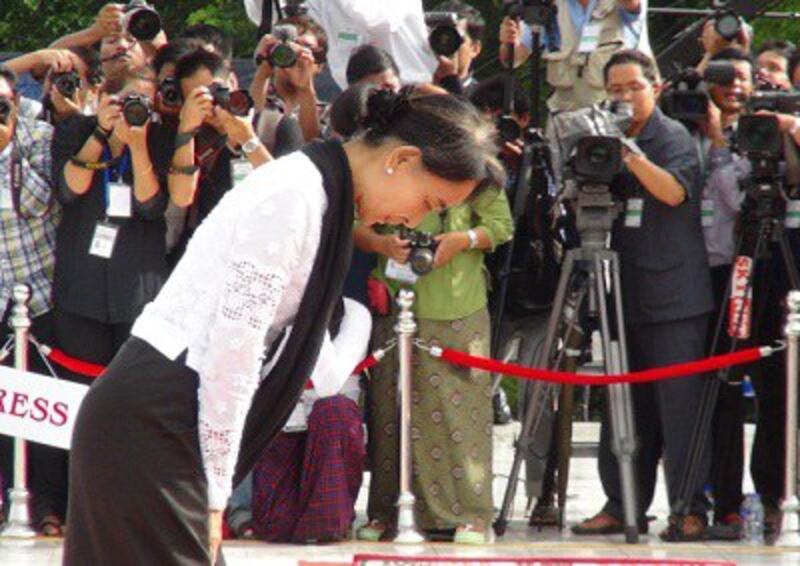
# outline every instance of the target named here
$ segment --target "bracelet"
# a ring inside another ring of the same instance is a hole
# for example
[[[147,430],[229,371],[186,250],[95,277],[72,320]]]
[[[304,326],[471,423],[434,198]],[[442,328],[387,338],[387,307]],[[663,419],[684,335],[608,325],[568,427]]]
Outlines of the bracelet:
[[[198,129],[187,132],[178,132],[175,137],[175,150],[177,150],[188,143],[194,139],[198,132]]]
[[[476,249],[479,244],[479,238],[477,232],[473,229],[467,230],[467,235],[469,239],[469,249]]]
[[[174,175],[183,175],[190,176],[195,174],[199,169],[199,165],[195,164],[188,166],[172,166],[168,169],[168,173]]]
[[[74,156],[69,158],[70,163],[80,168],[93,171],[104,170],[111,166],[111,162],[106,161],[92,162],[83,161]]]

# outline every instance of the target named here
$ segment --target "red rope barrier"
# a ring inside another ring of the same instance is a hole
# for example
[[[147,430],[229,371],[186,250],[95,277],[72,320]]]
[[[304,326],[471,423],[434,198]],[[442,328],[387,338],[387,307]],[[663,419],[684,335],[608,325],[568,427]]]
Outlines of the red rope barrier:
[[[377,356],[373,354],[369,356],[358,365],[353,372],[353,374],[359,374],[363,372],[376,366],[380,361]]]
[[[753,348],[701,360],[624,374],[606,375],[590,375],[532,368],[501,362],[483,357],[475,356],[445,348],[440,350],[433,350],[431,354],[455,365],[488,371],[530,380],[538,380],[556,383],[580,385],[606,385],[616,383],[643,383],[678,377],[682,377],[755,361],[768,356],[774,351],[770,348]]]
[[[50,360],[62,367],[74,373],[93,378],[99,377],[106,369],[104,366],[76,359],[68,355],[59,349],[43,345],[43,349]]]

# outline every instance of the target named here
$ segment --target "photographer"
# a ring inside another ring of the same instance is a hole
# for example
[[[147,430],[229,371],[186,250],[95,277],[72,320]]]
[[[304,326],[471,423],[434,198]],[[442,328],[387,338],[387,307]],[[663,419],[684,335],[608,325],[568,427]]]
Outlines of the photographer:
[[[551,111],[570,111],[604,100],[606,96],[603,81],[603,68],[613,53],[622,49],[636,49],[649,54],[651,50],[649,44],[646,20],[647,4],[646,0],[554,0],[558,15],[545,24],[541,38],[542,46],[548,51],[542,55],[547,64],[547,81],[554,91],[548,100],[548,106]],[[507,45],[514,45],[514,65],[519,65],[528,59],[532,50],[532,33],[528,23],[505,16],[500,29],[500,61],[507,65],[509,60]]]
[[[419,233],[430,234],[435,243],[423,248],[409,240],[412,236],[388,227],[376,230],[361,225],[354,233],[356,247],[379,256],[379,266],[373,273],[370,301],[374,316],[373,342],[381,345],[392,335],[397,312],[393,299],[401,288],[413,288],[416,298],[415,308],[421,340],[485,356],[489,354],[490,328],[484,260],[485,254],[512,237],[513,223],[504,190],[492,187],[465,204],[445,210],[441,201],[427,203],[431,211],[418,226]],[[492,386],[489,374],[455,367],[423,355],[415,363],[413,421],[419,432],[411,446],[415,465],[414,484],[420,528],[427,531],[455,530],[455,543],[484,544],[488,539],[492,516]],[[374,371],[368,383],[368,407],[369,453],[373,472],[368,503],[368,524],[357,530],[359,540],[378,540],[392,530],[396,513],[398,460],[396,414],[397,385],[396,354],[393,350]],[[412,266],[422,257],[430,261],[423,270]]]
[[[761,86],[777,90],[788,91],[792,89],[792,83],[789,72],[790,61],[796,51],[794,44],[784,40],[768,40],[763,43],[756,52],[757,78]]]
[[[226,83],[230,75],[229,69],[219,55],[201,48],[184,55],[177,63],[174,74],[180,86],[183,103],[180,112],[175,140],[175,152],[168,172],[168,188],[171,201],[178,207],[187,209],[186,223],[181,242],[172,253],[172,260],[179,258],[188,239],[200,223],[233,185],[232,161],[239,153],[255,168],[269,161],[272,157],[256,135],[249,115],[237,117],[224,108],[224,94],[231,95]]]
[[[624,150],[625,171],[613,181],[611,191],[626,198],[629,213],[617,222],[612,235],[612,247],[619,253],[629,364],[632,372],[704,358],[708,313],[713,309],[708,264],[700,220],[699,167],[696,150],[686,128],[665,116],[655,105],[661,87],[652,60],[640,51],[628,50],[614,54],[603,69],[607,92],[612,99],[633,105],[633,122],[625,135],[634,138],[639,150]],[[703,388],[701,375],[631,386],[636,430],[639,439],[636,461],[640,531],[647,532],[646,514],[654,495],[657,465],[663,451],[670,504],[673,513],[678,484],[685,462]],[[600,513],[572,528],[576,534],[607,534],[623,532],[621,487],[617,460],[611,450],[610,424],[606,413],[602,426],[599,461],[600,476],[608,501]],[[677,527],[674,522],[661,536],[666,540],[698,540],[704,535],[706,510],[703,492],[704,473],[694,489],[691,515]],[[627,218],[641,210],[641,227]],[[703,465],[709,465],[705,455]]]
[[[260,138],[271,152],[275,153],[277,148],[286,142],[278,137],[279,124],[286,119],[298,122],[306,143],[320,137],[323,129],[323,117],[328,107],[318,101],[313,79],[321,72],[327,52],[327,36],[322,28],[307,15],[283,19],[276,26],[274,33],[284,32],[284,37],[268,34],[263,37],[256,48],[255,57],[258,67],[249,90],[255,103],[256,112],[259,113],[258,132]],[[286,54],[287,60],[282,62],[278,56],[279,50],[288,48],[294,52],[293,56]]]
[[[480,12],[462,0],[447,0],[435,6],[435,11],[453,13],[457,14],[456,30],[462,41],[453,55],[448,56],[436,53],[439,64],[433,76],[434,82],[454,94],[465,94],[476,87],[477,83],[472,74],[474,60],[478,58],[482,50],[482,39],[485,26],[485,22]]]
[[[19,111],[19,96],[16,90],[16,78],[13,72],[0,65],[0,228],[3,234],[0,244],[0,324],[4,335],[8,332],[12,307],[11,296],[15,284],[26,284],[31,292],[29,307],[31,319],[31,335],[48,344],[53,343],[52,284],[55,255],[55,234],[61,211],[53,196],[55,184],[51,175],[51,144],[54,130],[50,124],[21,115]],[[66,500],[57,488],[63,468],[64,451],[50,446],[33,443],[29,445],[30,485],[33,496],[31,511],[36,530],[45,535],[58,535],[66,510]],[[11,488],[13,475],[13,438],[0,434],[0,489]],[[49,370],[32,347],[28,355],[29,370],[47,375]],[[7,509],[0,506],[0,525],[4,522]],[[13,358],[7,358],[4,363],[10,364]]]
[[[346,74],[348,87],[360,84],[367,84],[374,85],[380,88],[387,88],[394,91],[399,91],[401,84],[400,72],[396,63],[389,53],[382,49],[371,45],[362,45],[354,50],[347,63]]]

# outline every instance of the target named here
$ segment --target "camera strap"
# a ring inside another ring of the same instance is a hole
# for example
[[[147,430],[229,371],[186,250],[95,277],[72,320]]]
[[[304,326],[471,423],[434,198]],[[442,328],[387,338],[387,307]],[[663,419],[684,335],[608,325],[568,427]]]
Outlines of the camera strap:
[[[11,199],[13,208],[18,218],[29,219],[36,217],[35,215],[22,212],[21,200],[23,181],[23,172],[22,161],[23,157],[19,149],[19,145],[16,134],[11,143],[11,149],[9,175]],[[45,210],[42,216],[50,211],[53,205],[54,199],[53,191],[50,191]],[[43,180],[47,180],[48,176],[44,175],[40,172],[35,170],[29,161],[28,167],[38,174]]]

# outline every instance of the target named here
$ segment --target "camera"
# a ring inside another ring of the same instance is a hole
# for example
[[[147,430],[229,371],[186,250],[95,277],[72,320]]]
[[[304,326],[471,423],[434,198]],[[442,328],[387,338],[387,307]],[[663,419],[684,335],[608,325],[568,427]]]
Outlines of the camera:
[[[239,90],[231,91],[228,87],[218,83],[214,83],[208,87],[213,99],[214,105],[219,107],[229,112],[235,116],[242,117],[247,116],[254,105],[253,100],[249,93],[245,90]]]
[[[81,79],[76,71],[69,71],[65,72],[54,73],[51,78],[53,84],[60,94],[66,98],[72,98],[81,86]]]
[[[447,57],[451,57],[460,49],[464,42],[464,33],[460,30],[458,25],[459,19],[458,14],[454,12],[430,12],[425,14],[425,22],[430,31],[428,41],[433,52],[437,55]]]
[[[537,25],[541,26],[548,25],[555,17],[557,13],[557,8],[552,0],[504,0],[504,16],[514,19],[520,19],[531,25]]]
[[[712,2],[712,6],[715,10],[711,18],[714,23],[714,28],[717,34],[727,41],[733,41],[738,37],[742,29],[743,21],[736,11],[728,7],[728,0],[716,0]]]
[[[303,16],[307,15],[308,11],[308,7],[305,2],[305,0],[286,0],[285,4],[284,9],[285,16],[290,18],[294,17]]]
[[[737,141],[737,150],[746,155],[755,163],[759,160],[777,162],[782,157],[783,145],[783,138],[777,117],[770,115],[758,115],[757,112],[762,111],[790,114],[797,114],[800,110],[800,93],[793,93],[777,91],[757,91],[751,98],[748,104],[749,114],[740,118],[736,137]]]
[[[131,126],[140,127],[147,123],[152,114],[152,101],[148,96],[135,93],[131,93],[126,96],[121,103],[122,107],[122,113],[126,122]]]
[[[162,106],[173,110],[181,107],[183,100],[182,92],[178,80],[173,77],[166,78],[160,83],[159,88],[160,98]]]
[[[296,41],[298,37],[298,31],[295,25],[289,24],[281,24],[274,27],[271,33],[280,42],[271,46],[265,56],[261,54],[256,55],[255,60],[256,65],[261,65],[267,60],[272,67],[289,68],[295,65],[297,61],[297,54],[290,43]]]
[[[578,182],[583,185],[609,185],[617,174],[621,173],[623,169],[622,150],[622,144],[619,138],[607,136],[587,136],[578,141],[572,161],[572,168]]]
[[[684,122],[701,122],[707,118],[710,99],[708,91],[708,84],[721,85],[729,85],[733,83],[736,77],[736,71],[734,65],[728,61],[711,61],[702,75],[694,68],[681,69],[672,81],[672,87],[662,96],[662,108],[666,114],[674,119]]]
[[[8,97],[4,96],[0,96],[0,124],[5,125],[7,124],[11,114],[12,108],[12,102]]]
[[[418,276],[423,276],[429,273],[433,270],[435,254],[438,244],[435,240],[432,234],[411,229],[401,225],[398,235],[401,239],[409,241],[411,249],[408,261],[413,273]]]
[[[144,0],[131,0],[124,9],[125,16],[124,21],[124,26],[133,37],[140,41],[151,41],[158,35],[162,28],[161,19],[155,9]]]

